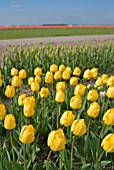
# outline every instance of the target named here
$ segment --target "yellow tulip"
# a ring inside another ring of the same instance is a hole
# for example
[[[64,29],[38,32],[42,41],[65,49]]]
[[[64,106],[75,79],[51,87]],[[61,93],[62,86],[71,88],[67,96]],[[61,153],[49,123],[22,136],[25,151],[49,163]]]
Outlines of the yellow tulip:
[[[59,67],[55,64],[52,64],[50,67],[50,71],[52,72],[56,72],[58,68]]]
[[[110,76],[106,83],[108,86],[114,86],[114,76]]]
[[[98,74],[98,69],[97,68],[93,68],[91,69],[92,75],[92,77],[95,78]]]
[[[73,96],[70,100],[70,107],[73,109],[80,109],[82,105],[81,106],[82,101],[80,95],[76,94],[78,95]]]
[[[14,68],[12,68],[11,71],[11,76],[17,76],[18,72],[18,69]]]
[[[23,83],[22,79],[18,76],[14,76],[12,79],[12,86],[17,87],[21,86]]]
[[[2,87],[2,79],[0,77],[0,87]]]
[[[34,74],[35,76],[39,76],[42,75],[42,68],[38,67],[34,69]]]
[[[77,94],[81,96],[83,96],[85,92],[86,88],[86,86],[82,84],[78,84],[75,88],[74,91],[74,95],[78,95]]]
[[[36,76],[35,79],[36,82],[41,83],[41,77],[40,76]]]
[[[102,141],[101,145],[106,152],[113,153],[114,151],[114,134],[110,133],[112,134],[108,134]]]
[[[66,110],[68,111],[65,111],[62,115],[60,119],[60,124],[65,126],[66,127],[70,126],[73,122],[75,118],[75,117],[72,111]]]
[[[49,94],[49,89],[48,88],[42,87],[40,92],[39,93],[41,98],[47,98]]]
[[[59,66],[59,71],[63,72],[65,69],[65,64],[64,66],[63,64]]]
[[[49,71],[48,71],[45,76],[45,81],[48,85],[49,84],[53,82],[53,73]]]
[[[15,89],[14,86],[7,85],[9,86],[6,87],[5,94],[8,98],[10,98],[14,97],[15,93]]]
[[[31,83],[35,81],[34,77],[29,77],[28,80],[28,85],[29,85],[33,84]]]
[[[98,87],[102,87],[103,86],[103,82],[102,77],[98,77],[95,83],[96,86]]]
[[[112,86],[108,88],[106,94],[108,98],[114,98],[114,86]]]
[[[6,111],[5,106],[4,104],[0,104],[0,120],[3,120],[4,119],[6,115]]]
[[[34,115],[35,114],[35,110],[34,109],[33,104],[29,103],[25,103],[27,104],[24,104],[24,109],[23,107],[24,114],[26,117],[30,117]]]
[[[106,125],[108,125],[113,126],[114,124],[114,108],[107,110],[103,117],[103,120]]]
[[[35,98],[32,96],[28,96],[30,97],[26,97],[26,99],[22,102],[25,104],[29,103],[33,105],[34,108],[35,104]]]
[[[71,128],[71,132],[76,136],[81,136],[85,134],[86,132],[86,125],[84,119],[79,119],[75,120],[72,124]]]
[[[87,113],[89,116],[94,118],[97,117],[100,111],[100,106],[97,102],[93,102],[92,104],[91,102],[89,109],[88,108]]]
[[[0,80],[2,77],[1,71],[0,70]]]
[[[34,82],[31,83],[31,91],[34,91],[32,92],[37,91],[41,88],[40,87],[39,82],[38,84],[35,80]]]
[[[107,74],[103,74],[102,76],[103,84],[105,84],[109,78]]]
[[[92,102],[96,101],[98,98],[98,94],[97,90],[93,89],[92,90],[91,89],[87,95],[87,100],[91,101]]]
[[[78,78],[76,77],[71,77],[70,80],[70,85],[72,86],[76,86],[78,83]]]
[[[26,98],[26,94],[21,94],[18,98],[18,105],[20,106],[24,106],[24,101]]]
[[[83,77],[88,80],[90,80],[92,78],[92,74],[91,70],[88,69],[84,71],[84,73]]]
[[[20,133],[19,140],[24,144],[28,144],[32,143],[35,139],[34,131],[35,131],[33,126],[31,125],[26,125],[22,127],[22,129]]]
[[[16,126],[15,117],[11,114],[7,114],[4,120],[4,126],[7,130],[11,130],[15,128]]]
[[[21,79],[25,79],[26,77],[26,70],[25,69],[21,69],[19,72],[19,76]]]
[[[56,89],[57,91],[60,90],[64,91],[66,87],[66,86],[65,82],[59,82],[57,83],[56,84]]]
[[[67,72],[70,74],[72,73],[72,71],[71,67],[66,67],[65,70]]]
[[[51,149],[53,151],[59,151],[65,148],[66,141],[65,140],[65,136],[62,129],[57,129],[59,130],[53,131],[51,132],[48,137],[48,142],[47,140],[48,145]]]
[[[57,70],[59,71],[56,71],[54,75],[54,79],[57,80],[61,79],[62,73],[61,75],[61,71]]]
[[[80,76],[81,72],[81,69],[79,67],[75,67],[74,72],[73,70],[73,75],[78,76]]]
[[[62,77],[64,80],[68,80],[70,77],[70,73],[65,70],[64,72],[63,70]]]
[[[58,103],[64,102],[65,98],[65,95],[63,91],[61,90],[57,91],[56,90],[56,94],[55,98],[56,102],[60,102]]]

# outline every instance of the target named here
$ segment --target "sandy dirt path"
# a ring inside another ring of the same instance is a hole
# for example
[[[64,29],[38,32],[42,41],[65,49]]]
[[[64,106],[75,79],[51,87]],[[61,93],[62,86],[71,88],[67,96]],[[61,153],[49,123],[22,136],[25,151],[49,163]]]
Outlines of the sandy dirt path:
[[[33,38],[17,39],[1,40],[0,41],[0,47],[14,46],[23,45],[35,45],[47,44],[66,43],[77,43],[82,42],[86,43],[91,42],[99,42],[97,43],[101,42],[110,41],[114,41],[114,35],[89,35],[85,36],[66,36],[50,37],[37,38]]]

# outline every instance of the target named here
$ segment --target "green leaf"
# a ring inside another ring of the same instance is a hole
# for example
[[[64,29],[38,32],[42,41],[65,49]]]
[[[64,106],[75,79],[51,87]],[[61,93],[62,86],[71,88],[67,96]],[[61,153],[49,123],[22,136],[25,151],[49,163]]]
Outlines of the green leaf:
[[[16,162],[12,161],[11,163],[12,167],[12,170],[24,170],[24,169],[21,165]]]
[[[101,165],[102,168],[105,168],[107,165],[111,163],[111,161],[101,161],[100,165]]]
[[[91,166],[91,163],[87,163],[89,164],[84,164],[81,169],[82,170],[89,170]]]

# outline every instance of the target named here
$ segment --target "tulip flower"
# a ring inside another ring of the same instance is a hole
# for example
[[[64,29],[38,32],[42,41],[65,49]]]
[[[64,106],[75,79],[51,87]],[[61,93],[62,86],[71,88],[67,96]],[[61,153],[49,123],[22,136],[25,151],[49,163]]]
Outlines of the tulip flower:
[[[5,116],[6,116],[6,112],[5,105],[4,104],[0,104],[0,120],[4,120]]]
[[[13,86],[8,85],[6,88],[5,93],[5,97],[6,95],[9,99],[10,98],[14,97],[15,93],[15,87]]]
[[[42,74],[42,68],[38,67],[34,69],[34,75],[37,76],[41,76]]]
[[[14,68],[12,68],[11,71],[11,76],[17,76],[18,72],[18,69]]]
[[[110,133],[112,134],[108,134],[102,141],[101,145],[105,151],[109,153],[113,153],[114,151],[114,134]]]
[[[97,102],[93,102],[92,104],[91,102],[89,109],[88,108],[87,113],[89,116],[94,118],[97,117],[100,111],[100,106]]]
[[[93,89],[92,90],[91,89],[87,95],[87,100],[91,101],[92,102],[96,101],[98,98],[98,94],[97,90]]]
[[[107,110],[104,115],[103,118],[104,123],[107,125],[113,126],[114,124],[114,108]]]
[[[75,67],[74,72],[73,70],[73,75],[78,76],[80,76],[81,72],[81,69],[79,67]]]
[[[21,69],[19,72],[19,76],[21,79],[25,79],[26,77],[26,70],[25,69]]]
[[[66,127],[70,126],[73,122],[75,118],[75,117],[72,111],[66,110],[68,111],[65,111],[62,115],[60,119],[60,124],[65,126]]]

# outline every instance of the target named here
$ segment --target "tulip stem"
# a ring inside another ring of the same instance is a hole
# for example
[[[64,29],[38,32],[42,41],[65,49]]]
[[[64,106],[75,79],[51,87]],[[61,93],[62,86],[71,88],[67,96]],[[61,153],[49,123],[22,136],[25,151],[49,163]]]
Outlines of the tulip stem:
[[[96,170],[100,169],[99,168],[100,162],[102,158],[105,151],[103,151],[99,157],[97,163]]]
[[[26,144],[24,144],[24,170],[26,170]]]
[[[51,155],[52,151],[51,149],[47,157],[46,166],[46,170],[48,170],[49,166],[49,159]]]
[[[73,160],[73,151],[75,140],[75,136],[73,136],[72,144],[71,148],[71,152],[70,165],[70,170],[72,170]]]
[[[10,135],[11,147],[13,159],[13,161],[15,161],[15,157],[13,145],[12,132],[10,129]]]
[[[62,170],[62,151],[63,150],[59,151],[59,155],[60,159],[59,162],[59,166],[60,170]]]
[[[104,125],[101,130],[99,135],[98,140],[96,151],[96,159],[98,163],[98,161],[99,149],[100,144],[100,140],[102,133],[106,126],[107,125]]]
[[[58,103],[58,111],[57,116],[57,120],[56,125],[57,123],[57,130],[59,127],[59,118],[61,107],[60,108],[60,103]]]

